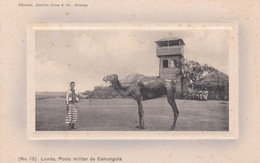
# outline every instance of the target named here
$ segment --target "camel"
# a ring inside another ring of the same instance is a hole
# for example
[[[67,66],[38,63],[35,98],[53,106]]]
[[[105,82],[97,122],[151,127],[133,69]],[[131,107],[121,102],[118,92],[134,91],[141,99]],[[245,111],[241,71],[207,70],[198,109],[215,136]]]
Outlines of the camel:
[[[124,97],[128,97],[132,98],[137,101],[139,118],[139,125],[135,127],[139,129],[145,129],[144,116],[144,109],[143,111],[142,101],[145,100],[153,99],[158,98],[164,95],[167,95],[167,98],[168,102],[172,108],[174,116],[173,123],[169,129],[174,130],[179,113],[176,103],[175,98],[175,88],[176,82],[172,80],[168,81],[166,81],[163,79],[156,77],[150,76],[146,76],[139,74],[134,74],[130,75],[123,79],[119,81],[118,77],[119,76],[115,74],[111,74],[103,78],[103,80],[107,83],[111,84],[120,95]]]

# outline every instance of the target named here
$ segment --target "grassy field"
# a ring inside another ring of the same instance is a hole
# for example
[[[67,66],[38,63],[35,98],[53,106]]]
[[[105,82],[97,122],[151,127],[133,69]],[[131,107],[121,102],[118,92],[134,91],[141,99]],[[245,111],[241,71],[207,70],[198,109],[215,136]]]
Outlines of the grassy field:
[[[81,99],[79,103],[77,127],[76,131],[140,131],[134,127],[138,124],[138,111],[136,102],[131,99]],[[176,99],[177,105],[180,112],[175,131],[228,131],[229,121],[228,101],[211,101],[180,100]],[[59,131],[72,130],[65,123],[65,99],[61,97],[55,96],[47,97],[49,96],[44,95],[45,99],[43,96],[39,96],[36,100],[36,131]],[[145,119],[146,131],[168,131],[173,120],[173,112],[165,97],[152,100],[144,101],[143,104],[145,114],[144,119]]]

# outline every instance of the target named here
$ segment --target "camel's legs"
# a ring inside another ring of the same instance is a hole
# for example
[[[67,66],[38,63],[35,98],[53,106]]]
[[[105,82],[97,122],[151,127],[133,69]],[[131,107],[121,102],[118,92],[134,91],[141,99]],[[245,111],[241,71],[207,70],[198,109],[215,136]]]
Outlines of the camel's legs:
[[[174,114],[174,118],[173,123],[171,127],[171,129],[174,129],[176,125],[177,120],[179,113],[175,100],[176,99],[169,99],[168,95],[167,98],[168,96],[168,101],[172,108]]]
[[[136,127],[140,129],[144,129],[144,124],[145,126],[144,121],[144,112],[142,104],[142,100],[141,89],[142,83],[140,82],[138,82],[135,92],[135,94],[134,98],[137,102],[138,106],[139,122],[139,125],[137,126]]]
[[[179,113],[176,103],[175,98],[175,93],[173,87],[171,83],[167,83],[166,87],[167,89],[167,98],[168,102],[171,106],[174,114],[174,118],[173,123],[171,127],[171,129],[174,129],[176,124]]]
[[[139,119],[139,126],[137,126],[137,128],[142,129],[144,129],[144,124],[145,126],[144,121],[144,112],[142,104],[142,102],[141,98],[136,100],[138,105],[138,109]]]

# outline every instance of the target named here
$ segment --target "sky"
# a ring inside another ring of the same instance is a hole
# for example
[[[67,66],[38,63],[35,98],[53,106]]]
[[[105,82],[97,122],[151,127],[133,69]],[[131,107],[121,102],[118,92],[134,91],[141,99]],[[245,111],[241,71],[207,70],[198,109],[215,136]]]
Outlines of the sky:
[[[171,36],[181,38],[185,42],[184,51],[184,57],[190,60],[194,60],[202,64],[207,64],[227,74],[228,74],[228,32],[223,30],[195,30],[177,31],[152,31],[130,30],[105,30],[67,31],[36,31],[36,62],[35,67],[36,71],[36,91],[65,91],[69,89],[69,83],[74,80],[79,91],[93,90],[95,86],[106,85],[103,81],[103,77],[110,74],[117,74],[121,79],[133,73],[141,73],[139,74],[159,76],[159,58],[156,57],[156,46],[155,41],[165,37]]]

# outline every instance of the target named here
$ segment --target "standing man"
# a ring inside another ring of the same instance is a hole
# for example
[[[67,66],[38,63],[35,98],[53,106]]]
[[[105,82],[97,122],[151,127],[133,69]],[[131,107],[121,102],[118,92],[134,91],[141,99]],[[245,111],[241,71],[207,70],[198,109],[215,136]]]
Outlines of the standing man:
[[[75,124],[77,120],[77,112],[78,108],[77,106],[79,101],[79,97],[83,98],[87,98],[87,96],[85,95],[83,95],[76,90],[75,89],[75,82],[71,82],[70,85],[70,91],[69,89],[66,93],[66,124],[70,124],[69,125],[72,129],[76,129]]]

